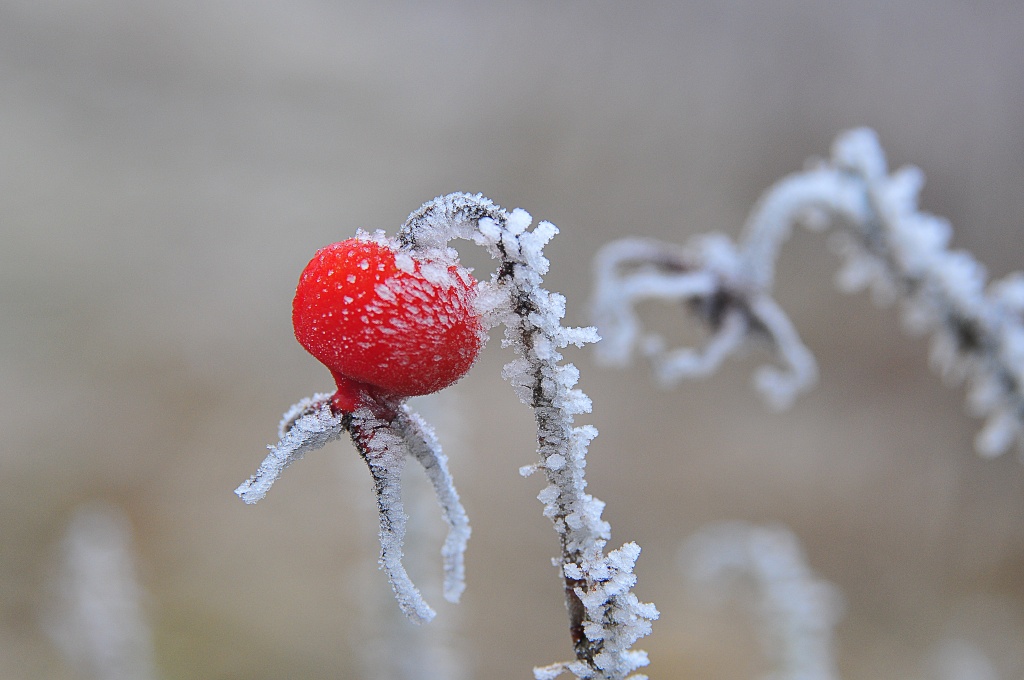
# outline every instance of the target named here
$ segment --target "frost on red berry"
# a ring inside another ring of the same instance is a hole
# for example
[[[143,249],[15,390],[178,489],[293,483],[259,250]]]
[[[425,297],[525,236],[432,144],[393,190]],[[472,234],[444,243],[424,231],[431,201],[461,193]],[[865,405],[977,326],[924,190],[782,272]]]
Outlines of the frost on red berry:
[[[353,412],[367,396],[406,397],[433,393],[454,383],[468,371],[478,355],[484,335],[473,305],[476,282],[466,270],[458,265],[417,259],[382,242],[357,237],[327,246],[317,252],[300,276],[293,304],[293,322],[296,338],[311,354],[331,370],[339,389],[332,400],[335,410]]]
[[[401,500],[401,475],[407,455],[422,465],[433,487],[449,530],[442,553],[445,574],[444,596],[456,602],[464,587],[464,553],[471,528],[447,467],[447,461],[430,427],[404,403],[408,397],[435,392],[459,380],[472,366],[486,337],[475,303],[477,283],[448,251],[410,252],[402,250],[380,232],[373,236],[361,232],[355,237],[319,250],[299,277],[292,313],[296,339],[331,371],[338,388],[334,395],[320,394],[300,402],[286,413],[279,428],[280,438],[256,473],[235,491],[247,504],[259,501],[284,469],[310,451],[316,450],[347,433],[371,472],[380,521],[381,567],[387,574],[402,611],[414,622],[427,622],[435,615],[410,579],[402,563],[406,517]]]
[[[401,477],[405,458],[416,458],[432,483],[450,532],[442,550],[446,599],[456,601],[463,586],[463,555],[470,529],[434,432],[405,404],[405,397],[448,386],[464,374],[480,349],[484,329],[504,325],[503,345],[518,353],[502,373],[536,414],[539,461],[522,469],[523,474],[543,471],[549,485],[538,496],[561,539],[560,564],[575,659],[535,670],[535,677],[552,678],[566,670],[581,678],[620,680],[648,662],[645,653],[630,646],[649,631],[658,611],[631,592],[635,577],[631,574],[640,548],[631,543],[605,554],[611,527],[601,517],[604,504],[586,492],[586,451],[597,430],[574,425],[574,415],[590,411],[590,399],[575,386],[580,372],[562,361],[561,348],[597,341],[594,328],[564,328],[565,298],[542,287],[549,264],[542,250],[558,230],[546,221],[531,227],[532,218],[523,210],[507,212],[480,195],[456,193],[432,200],[411,214],[394,241],[364,234],[319,252],[300,279],[293,316],[297,339],[333,372],[339,392],[303,400],[284,415],[280,438],[255,474],[235,491],[247,503],[258,502],[289,464],[347,433],[370,469],[377,502],[382,569],[386,572],[400,607],[412,621],[423,622],[434,616],[401,564],[406,518],[401,503]],[[455,238],[473,241],[499,262],[489,281],[477,283],[456,264],[456,253],[446,245]]]

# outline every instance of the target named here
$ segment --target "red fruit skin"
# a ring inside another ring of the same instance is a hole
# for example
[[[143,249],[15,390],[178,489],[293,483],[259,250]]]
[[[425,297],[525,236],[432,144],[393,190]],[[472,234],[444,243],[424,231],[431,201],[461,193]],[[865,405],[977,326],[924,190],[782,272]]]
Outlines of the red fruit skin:
[[[320,249],[301,274],[294,298],[292,320],[298,342],[332,372],[339,390],[331,400],[335,411],[350,412],[376,398],[401,398],[432,393],[456,382],[468,371],[478,355],[484,336],[480,320],[473,307],[476,282],[464,269],[450,265],[448,281],[438,283],[425,278],[421,270],[423,262],[413,260],[413,267],[399,268],[392,248],[374,241],[352,238]]]

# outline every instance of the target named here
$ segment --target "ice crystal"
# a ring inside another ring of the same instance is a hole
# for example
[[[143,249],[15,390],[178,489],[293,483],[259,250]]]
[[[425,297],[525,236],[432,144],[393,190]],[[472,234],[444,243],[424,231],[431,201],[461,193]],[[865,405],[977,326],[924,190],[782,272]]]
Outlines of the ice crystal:
[[[909,167],[888,174],[884,154],[872,130],[856,129],[840,135],[834,143],[831,162],[781,180],[761,197],[737,243],[720,234],[696,237],[686,247],[635,238],[615,241],[602,248],[595,260],[594,315],[604,341],[597,348],[598,357],[610,364],[625,365],[635,352],[646,356],[661,381],[669,386],[683,379],[708,376],[727,358],[755,340],[768,340],[781,366],[766,365],[755,373],[755,385],[773,406],[785,407],[816,381],[816,364],[783,310],[772,297],[775,265],[779,250],[796,222],[818,230],[832,224],[843,229],[833,247],[845,259],[836,282],[845,293],[869,288],[875,301],[884,304],[900,300],[907,329],[932,333],[930,364],[950,383],[967,382],[969,407],[986,421],[974,444],[982,456],[1000,455],[1016,441],[1024,449],[1024,275],[1017,273],[985,286],[985,269],[966,252],[948,250],[951,228],[944,220],[917,210],[917,197],[924,180],[920,169]],[[712,334],[704,348],[673,348],[664,337],[645,331],[635,308],[640,301],[653,300],[686,303]]]

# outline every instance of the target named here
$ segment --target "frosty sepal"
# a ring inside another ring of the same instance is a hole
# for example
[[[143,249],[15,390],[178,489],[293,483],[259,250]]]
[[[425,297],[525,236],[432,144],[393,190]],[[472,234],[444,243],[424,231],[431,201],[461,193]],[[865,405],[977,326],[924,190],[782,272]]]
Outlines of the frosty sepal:
[[[464,589],[464,554],[470,532],[468,519],[447,468],[447,462],[430,427],[404,403],[398,401],[376,404],[377,408],[363,407],[351,413],[334,413],[331,408],[331,394],[318,394],[295,405],[283,416],[280,427],[281,438],[253,476],[234,491],[246,503],[254,503],[263,498],[284,469],[307,453],[316,450],[348,433],[361,456],[367,464],[373,479],[379,517],[381,550],[380,565],[387,575],[401,609],[413,622],[420,623],[430,621],[435,615],[409,577],[402,563],[406,518],[401,496],[401,477],[406,456],[411,455],[423,466],[433,486],[449,530],[442,552],[444,568],[444,595],[447,600],[456,602]]]
[[[398,417],[394,422],[410,452],[423,467],[433,487],[445,521],[449,528],[447,537],[441,551],[445,575],[443,589],[445,599],[451,602],[457,602],[465,588],[465,576],[464,555],[471,531],[466,513],[462,505],[447,466],[447,458],[443,453],[433,430],[419,415],[403,405]]]
[[[625,366],[635,351],[648,359],[660,384],[669,388],[684,380],[707,377],[715,373],[726,358],[741,351],[751,340],[766,343],[774,350],[779,366],[762,365],[755,375],[755,385],[773,407],[788,407],[799,393],[809,388],[816,380],[817,368],[812,353],[804,346],[788,318],[766,289],[754,287],[747,279],[750,269],[738,247],[725,236],[714,234],[694,240],[685,248],[646,239],[621,239],[604,246],[595,258],[595,289],[592,312],[604,340],[595,350],[600,360],[610,365]],[[711,335],[704,347],[671,347],[665,337],[645,330],[635,307],[647,299],[683,304],[704,323]]]
[[[270,452],[254,475],[236,489],[235,493],[247,504],[255,503],[263,498],[285,468],[301,458],[307,453],[321,448],[328,443],[341,437],[347,430],[343,415],[333,413],[330,407],[330,394],[317,394],[310,398],[304,399],[291,407],[284,415],[279,426],[280,441],[275,445],[268,446]]]
[[[367,465],[373,478],[379,516],[379,534],[381,549],[379,564],[387,575],[400,607],[409,619],[417,623],[429,622],[436,614],[426,603],[408,575],[402,562],[403,546],[407,516],[404,511],[401,495],[401,476],[404,466],[406,444],[401,432],[394,422],[379,418],[367,407],[352,413],[350,429],[353,441]]]

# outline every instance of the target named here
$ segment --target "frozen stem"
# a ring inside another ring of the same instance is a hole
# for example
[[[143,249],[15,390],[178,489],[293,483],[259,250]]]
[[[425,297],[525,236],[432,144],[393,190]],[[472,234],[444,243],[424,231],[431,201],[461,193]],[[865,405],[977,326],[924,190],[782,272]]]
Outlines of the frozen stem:
[[[783,179],[765,193],[754,208],[737,243],[722,234],[701,235],[683,246],[638,239],[623,239],[607,244],[595,258],[594,316],[605,341],[596,349],[599,358],[610,364],[625,365],[635,352],[647,356],[663,384],[710,375],[726,357],[758,341],[768,341],[779,363],[758,369],[755,385],[774,406],[785,407],[816,381],[815,360],[772,295],[776,258],[796,223],[813,229],[837,226],[836,250],[846,259],[836,281],[846,293],[870,287],[877,302],[900,300],[907,328],[932,334],[931,365],[950,382],[968,381],[970,409],[987,420],[975,443],[980,454],[994,457],[1016,442],[1024,448],[1024,274],[1016,273],[985,287],[985,269],[966,252],[947,249],[952,232],[946,221],[918,210],[917,201],[924,175],[916,168],[906,167],[889,174],[883,152],[873,131],[856,128],[837,137],[830,162]],[[664,338],[646,331],[635,307],[648,299],[683,304],[707,327],[711,337],[705,348],[672,348]]]
[[[523,403],[533,407],[538,431],[538,462],[526,471],[543,470],[549,484],[539,496],[560,537],[561,557],[556,561],[564,586],[575,660],[534,670],[537,678],[549,678],[567,670],[580,678],[622,679],[647,663],[646,653],[630,649],[635,641],[648,633],[657,613],[653,605],[640,603],[631,590],[636,580],[632,570],[640,549],[633,542],[604,555],[604,547],[610,538],[610,527],[601,517],[604,504],[587,493],[584,471],[588,446],[597,433],[592,426],[574,427],[574,415],[591,411],[590,398],[574,387],[580,374],[572,364],[562,364],[559,350],[570,344],[581,346],[599,339],[593,328],[566,328],[560,324],[565,312],[565,297],[542,288],[542,279],[549,266],[542,249],[558,231],[552,224],[543,221],[530,230],[532,219],[524,210],[505,211],[480,195],[452,194],[430,201],[410,216],[399,234],[402,247],[428,255],[442,256],[451,238],[469,239],[485,248],[500,263],[490,282],[479,284],[478,308],[487,326],[505,325],[503,345],[512,347],[518,356],[502,371]]]
[[[458,254],[446,245],[454,238],[468,239],[485,248],[499,263],[490,281],[477,284],[475,305],[485,328],[505,325],[503,346],[512,347],[517,355],[502,371],[523,403],[533,407],[537,426],[539,461],[527,470],[543,470],[549,485],[538,495],[560,538],[561,556],[555,562],[564,586],[575,660],[535,670],[536,677],[552,677],[566,670],[581,678],[620,680],[647,663],[646,653],[630,649],[635,640],[648,634],[658,613],[652,604],[642,604],[631,591],[636,579],[632,570],[641,549],[633,542],[604,554],[611,528],[601,517],[604,504],[587,493],[584,472],[588,445],[598,432],[591,426],[574,426],[574,416],[591,411],[591,400],[575,386],[580,374],[572,364],[563,364],[560,349],[594,342],[599,338],[594,328],[566,328],[560,323],[565,313],[565,298],[541,286],[549,265],[542,249],[559,230],[547,221],[530,228],[532,219],[524,210],[505,211],[482,196],[456,193],[429,201],[409,217],[399,233],[400,249],[425,261],[454,261]],[[442,552],[446,569],[445,597],[454,601],[464,588],[463,554],[469,534],[468,523],[433,431],[400,401],[376,404],[349,414],[333,414],[325,394],[293,406],[282,423],[281,439],[253,477],[235,491],[247,504],[260,500],[288,464],[348,432],[373,475],[380,517],[381,559],[403,611],[417,623],[434,617],[402,566],[402,547],[406,518],[401,501],[401,473],[405,455],[413,455],[425,468],[449,526],[449,535]]]

